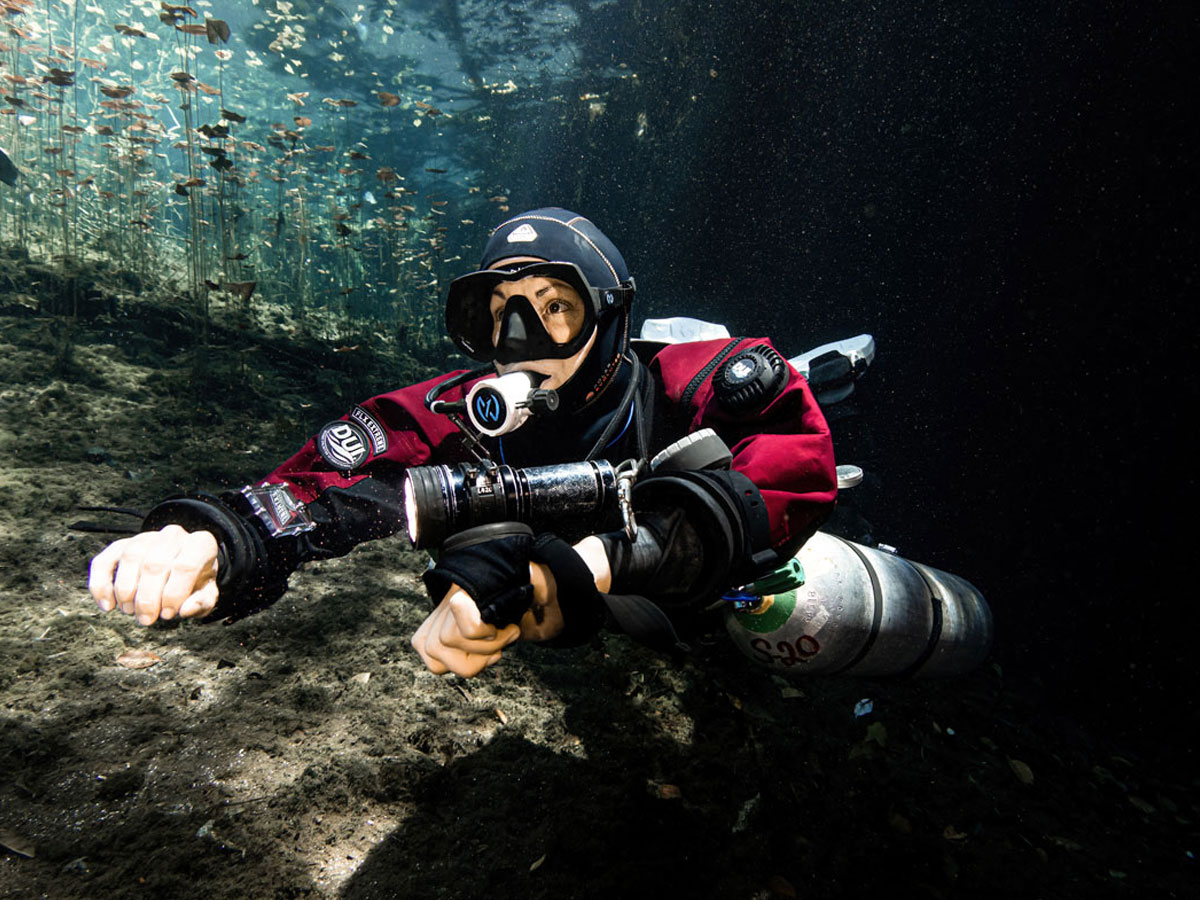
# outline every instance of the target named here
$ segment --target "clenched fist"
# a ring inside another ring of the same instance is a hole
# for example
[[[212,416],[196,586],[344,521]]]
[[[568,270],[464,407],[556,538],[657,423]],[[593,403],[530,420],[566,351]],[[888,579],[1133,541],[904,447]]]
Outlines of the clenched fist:
[[[177,525],[168,525],[159,531],[146,532],[116,541],[92,559],[88,587],[99,608],[106,612],[118,607],[126,615],[135,615],[140,625],[150,625],[159,619],[168,620],[176,616],[186,618],[207,615],[217,603],[218,542],[210,531],[189,532]]]

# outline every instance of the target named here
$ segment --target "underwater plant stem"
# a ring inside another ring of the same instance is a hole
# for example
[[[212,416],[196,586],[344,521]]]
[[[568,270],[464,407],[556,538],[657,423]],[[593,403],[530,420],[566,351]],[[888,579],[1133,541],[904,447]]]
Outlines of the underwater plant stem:
[[[197,305],[201,321],[199,340],[201,346],[208,346],[209,318],[208,292],[204,288],[203,253],[201,235],[202,206],[196,190],[190,190],[188,194],[189,222],[189,278],[193,300]],[[194,100],[194,91],[189,80],[179,85],[183,100],[180,107],[184,114],[184,129],[186,137],[186,157],[189,180],[196,179],[196,152],[193,116]],[[183,72],[190,77],[190,56],[183,32],[176,29],[176,45],[183,62]],[[196,356],[197,362],[205,356],[201,353]]]

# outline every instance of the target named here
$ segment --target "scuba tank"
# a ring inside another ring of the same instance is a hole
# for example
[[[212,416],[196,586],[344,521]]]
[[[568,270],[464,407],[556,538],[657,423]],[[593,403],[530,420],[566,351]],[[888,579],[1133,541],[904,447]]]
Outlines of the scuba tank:
[[[729,635],[742,652],[757,663],[781,674],[838,673],[866,676],[953,676],[974,668],[988,655],[993,635],[992,615],[980,591],[962,578],[818,530],[787,565],[727,599],[725,622]]]

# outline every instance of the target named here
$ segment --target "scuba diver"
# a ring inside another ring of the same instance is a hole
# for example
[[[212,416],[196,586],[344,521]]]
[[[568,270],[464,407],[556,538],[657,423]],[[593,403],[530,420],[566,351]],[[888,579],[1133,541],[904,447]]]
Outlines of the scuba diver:
[[[589,219],[559,208],[542,208],[512,217],[493,230],[477,270],[451,282],[445,311],[448,332],[460,351],[482,364],[374,397],[328,425],[265,479],[234,492],[172,496],[149,511],[137,535],[113,542],[92,560],[89,589],[102,611],[118,608],[144,625],[178,616],[213,621],[259,612],[286,592],[288,576],[304,562],[341,556],[361,542],[407,530],[416,545],[436,549],[436,564],[422,576],[435,608],[411,640],[430,671],[471,677],[501,659],[504,648],[519,639],[576,647],[607,627],[661,649],[685,646],[688,638],[720,626],[721,597],[791,559],[833,508],[837,485],[830,431],[806,381],[764,338],[732,338],[663,344],[630,343],[630,318],[635,285],[617,248]],[[566,491],[603,492],[619,502],[541,516]]]

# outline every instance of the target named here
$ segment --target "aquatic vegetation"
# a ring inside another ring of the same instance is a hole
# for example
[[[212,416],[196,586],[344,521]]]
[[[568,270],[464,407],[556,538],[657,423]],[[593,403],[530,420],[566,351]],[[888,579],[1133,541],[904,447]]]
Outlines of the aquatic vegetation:
[[[498,122],[516,115],[521,102],[539,102],[525,84],[525,97],[502,60],[540,46],[542,79],[570,43],[568,31],[538,43],[532,17],[543,9],[563,18],[562,8],[543,2],[507,9],[508,27],[497,30],[495,9],[474,2],[403,11],[394,0],[357,5],[276,0],[174,4],[152,0],[4,0],[0,7],[0,227],[0,242],[25,247],[32,256],[55,260],[65,275],[86,259],[99,256],[144,278],[165,277],[197,321],[197,340],[204,343],[215,309],[249,322],[284,317],[315,336],[332,340],[368,329],[386,328],[402,342],[431,346],[440,342],[441,294],[481,236],[479,228],[509,211],[504,183],[516,167],[511,156],[491,145]],[[430,49],[435,45],[452,47],[450,69]],[[594,101],[579,108],[582,117],[600,116]]]

